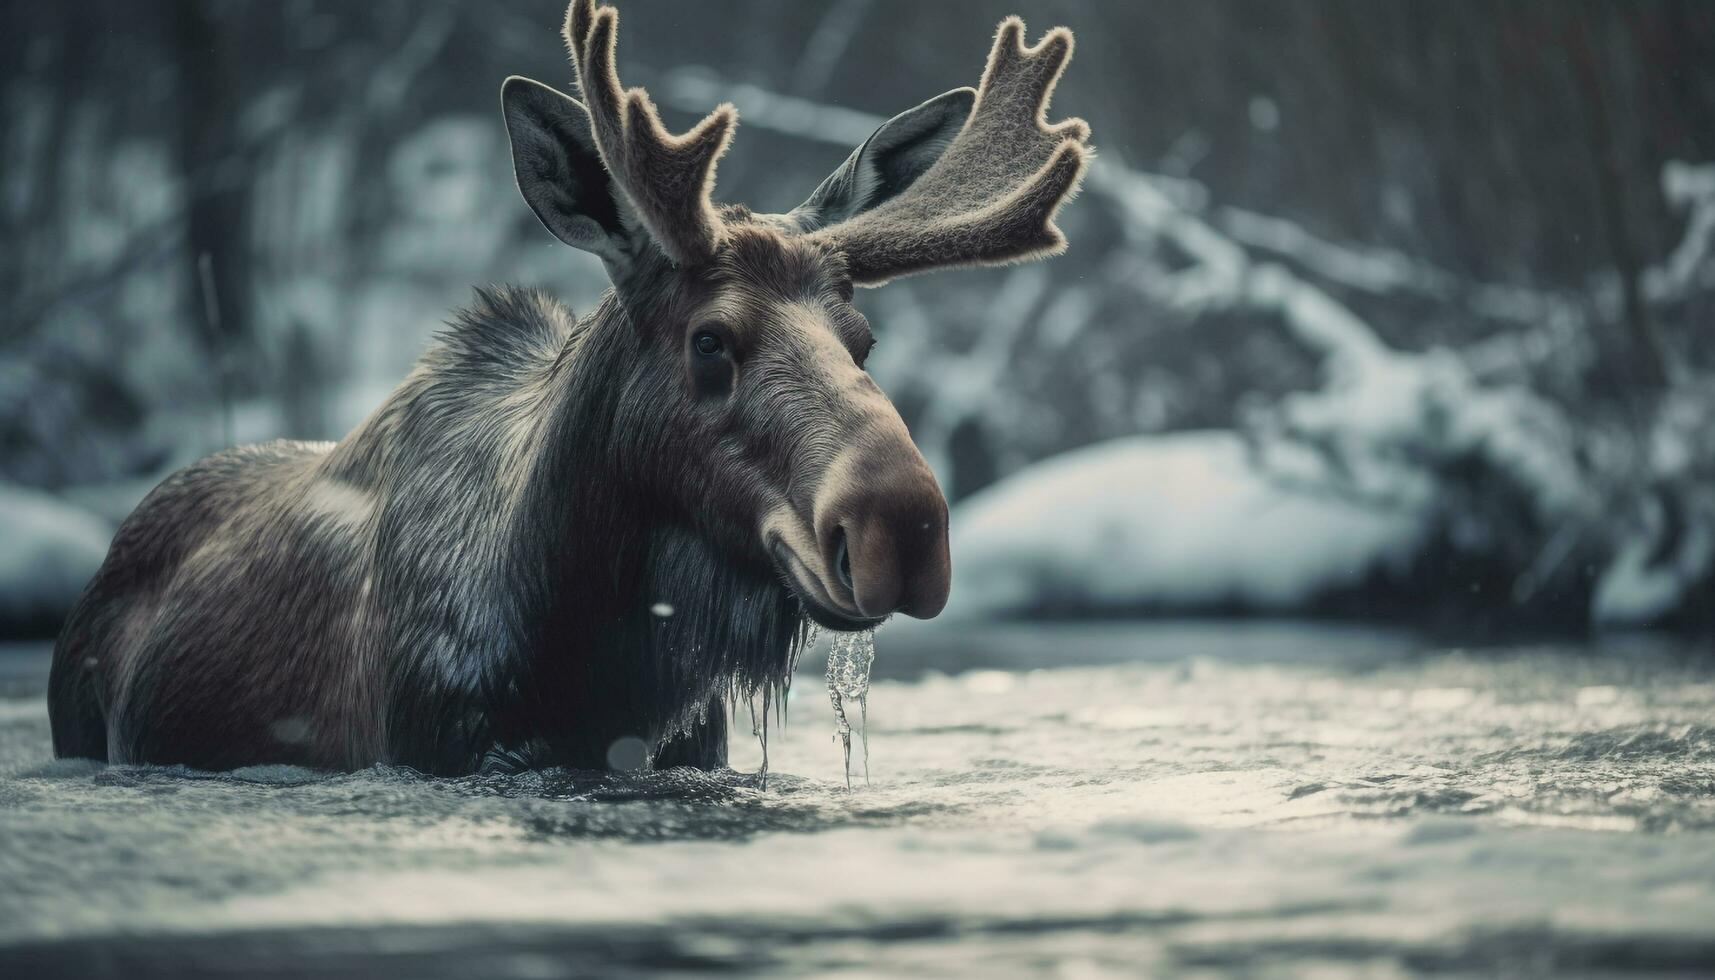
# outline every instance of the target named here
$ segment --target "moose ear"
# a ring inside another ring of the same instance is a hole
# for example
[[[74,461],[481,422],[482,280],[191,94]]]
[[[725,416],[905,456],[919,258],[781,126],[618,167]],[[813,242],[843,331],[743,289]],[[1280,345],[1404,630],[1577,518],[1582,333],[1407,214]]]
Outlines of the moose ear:
[[[970,88],[959,88],[945,93],[897,115],[877,129],[847,160],[820,184],[807,200],[787,215],[805,233],[836,224],[866,211],[904,191],[940,157],[969,119],[976,92]]]
[[[646,235],[634,216],[622,192],[614,185],[598,151],[585,106],[550,87],[527,78],[511,76],[503,84],[502,101],[518,186],[526,202],[549,231],[568,245],[599,255],[615,273],[631,263]]]

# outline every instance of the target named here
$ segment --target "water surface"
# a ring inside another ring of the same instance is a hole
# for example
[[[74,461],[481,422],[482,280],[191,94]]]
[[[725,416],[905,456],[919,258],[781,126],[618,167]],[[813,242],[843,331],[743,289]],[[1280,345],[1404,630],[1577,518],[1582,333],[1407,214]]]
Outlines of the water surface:
[[[1207,974],[1699,973],[1715,968],[1715,660],[1683,644],[1649,639],[1457,649],[1372,629],[1264,623],[1158,623],[881,632],[868,713],[871,782],[849,792],[818,663],[804,665],[784,728],[771,731],[769,787],[758,788],[756,744],[735,738],[735,772],[610,775],[558,772],[436,781],[388,767],[342,776],[274,766],[223,775],[52,760],[46,720],[44,647],[0,650],[0,975],[194,976],[240,970],[267,975],[543,977],[716,969],[750,972],[1094,976],[1177,970]]]

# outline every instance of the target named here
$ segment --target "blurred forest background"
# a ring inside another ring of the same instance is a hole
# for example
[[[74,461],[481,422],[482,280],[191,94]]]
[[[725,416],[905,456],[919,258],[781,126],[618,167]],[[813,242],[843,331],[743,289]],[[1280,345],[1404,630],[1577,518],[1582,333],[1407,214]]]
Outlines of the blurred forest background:
[[[1079,39],[1052,113],[1089,119],[1100,159],[1061,223],[1074,246],[1054,262],[911,279],[860,297],[880,336],[871,370],[901,410],[955,505],[954,617],[1249,611],[1381,616],[1508,629],[1651,625],[1706,630],[1715,619],[1715,6],[1702,2],[1320,0],[1103,3],[1095,0],[702,0],[626,0],[620,58],[627,82],[648,86],[676,126],[730,98],[742,117],[716,196],[764,210],[789,210],[886,116],[978,77],[995,22],[1016,11],[1035,33],[1064,22]],[[557,0],[7,3],[0,21],[0,597],[0,630],[50,632],[127,510],[169,470],[232,442],[341,436],[381,400],[476,283],[543,284],[583,311],[607,285],[598,264],[551,239],[516,195],[497,97],[503,77],[521,73],[569,90]]]

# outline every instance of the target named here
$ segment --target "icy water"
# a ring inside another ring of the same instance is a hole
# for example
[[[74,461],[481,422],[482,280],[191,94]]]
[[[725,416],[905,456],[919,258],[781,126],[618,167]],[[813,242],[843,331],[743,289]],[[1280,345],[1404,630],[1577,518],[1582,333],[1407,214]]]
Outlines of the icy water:
[[[1715,657],[1665,640],[1456,649],[1386,632],[1296,625],[1216,623],[999,628],[953,635],[881,631],[868,707],[870,785],[848,790],[820,661],[804,663],[785,727],[771,730],[768,790],[749,773],[606,776],[557,772],[439,781],[388,768],[343,776],[274,768],[224,775],[50,762],[43,647],[0,650],[0,976],[201,976],[218,974],[528,978],[697,972],[1088,977],[1110,975],[1705,974],[1715,969]],[[735,765],[754,771],[761,752],[751,739],[734,737]]]

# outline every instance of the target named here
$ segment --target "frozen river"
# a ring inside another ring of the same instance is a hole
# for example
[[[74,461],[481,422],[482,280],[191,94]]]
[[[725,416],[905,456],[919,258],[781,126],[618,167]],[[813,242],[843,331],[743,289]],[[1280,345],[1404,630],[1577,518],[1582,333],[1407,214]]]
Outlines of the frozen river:
[[[561,772],[437,781],[386,768],[344,776],[274,768],[221,775],[52,761],[44,701],[45,647],[0,649],[0,976],[271,975],[544,977],[690,971],[1089,976],[1186,971],[1209,975],[1481,973],[1536,974],[1715,971],[1715,657],[1667,640],[1613,639],[1598,644],[1452,648],[1380,630],[1263,623],[1154,623],[881,633],[869,707],[870,783],[848,793],[818,663],[805,663],[784,729],[771,734],[769,788],[757,789],[755,743],[735,738],[735,773],[611,777]]]

